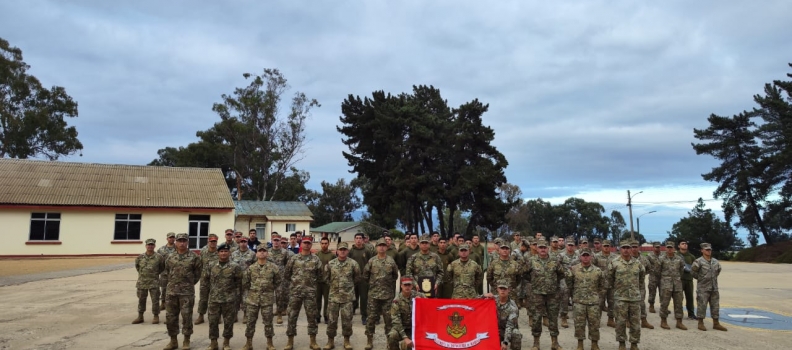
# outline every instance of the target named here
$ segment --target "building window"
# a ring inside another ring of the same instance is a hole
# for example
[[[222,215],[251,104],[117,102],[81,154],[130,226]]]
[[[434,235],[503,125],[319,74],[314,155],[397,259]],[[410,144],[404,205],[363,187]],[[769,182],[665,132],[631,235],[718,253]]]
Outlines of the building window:
[[[115,219],[115,223],[114,240],[131,240],[136,241],[140,240],[141,224],[142,214],[116,214]]]
[[[32,213],[31,218],[31,222],[29,240],[34,241],[55,241],[59,240],[59,233],[61,214],[59,213]]]
[[[286,224],[286,232],[291,232],[296,231],[296,224]]]
[[[189,249],[199,249],[207,245],[209,230],[210,215],[189,215]]]
[[[262,239],[265,239],[266,225],[266,223],[256,223],[255,226],[255,228],[257,236],[258,237]]]

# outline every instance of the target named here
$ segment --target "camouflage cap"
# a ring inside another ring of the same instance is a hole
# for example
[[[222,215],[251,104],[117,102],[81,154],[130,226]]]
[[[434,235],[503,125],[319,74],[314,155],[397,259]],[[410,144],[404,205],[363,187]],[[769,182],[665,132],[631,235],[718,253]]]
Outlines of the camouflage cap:
[[[189,235],[186,233],[180,233],[176,234],[176,240],[189,240]]]
[[[218,236],[217,235],[212,233],[213,234],[209,234],[208,239],[208,241],[216,241],[218,240]]]
[[[147,245],[151,244],[154,245],[156,244],[156,240],[152,238],[150,238],[145,240],[145,244]]]
[[[573,236],[568,236],[565,238],[566,244],[567,245],[575,245],[575,240]]]
[[[630,243],[632,247],[639,247],[640,244],[639,243],[637,240],[630,240],[632,241]]]
[[[557,242],[559,241],[558,237],[554,236],[551,237],[551,242]]]
[[[666,241],[665,245],[668,249],[668,247],[674,248],[675,246],[674,242],[670,240],[668,240],[669,241]]]
[[[529,236],[527,239],[527,240],[529,243],[530,244],[534,244],[536,243],[536,239],[533,237]]]
[[[612,245],[610,240],[603,240],[602,245],[605,246],[610,246]]]
[[[388,244],[387,241],[383,238],[379,238],[381,239],[377,240],[376,246],[383,245],[385,245],[387,248]]]
[[[599,237],[595,237],[593,240],[594,243],[601,243],[601,239]]]
[[[539,239],[537,242],[537,246],[540,247],[547,247],[547,241],[543,239]]]
[[[493,243],[499,246],[500,246],[501,242],[502,244],[502,240],[501,238],[497,238],[495,239],[494,239]]]
[[[223,250],[230,250],[230,246],[224,242],[224,243],[219,244],[217,248],[218,251]]]
[[[348,243],[346,242],[342,242],[337,245],[337,249],[347,249],[348,251]]]
[[[504,241],[500,241],[498,245],[499,248],[505,247],[510,248],[510,245]]]
[[[431,240],[431,239],[430,235],[425,234],[420,236],[419,242],[430,242]]]
[[[653,247],[661,247],[661,243],[659,241],[655,241],[652,243]]]
[[[267,246],[264,244],[262,244],[258,246],[256,251],[259,252],[259,251],[263,251],[267,252],[268,250]]]
[[[175,235],[177,234],[173,232],[169,232],[166,234],[166,238],[169,238],[177,236]]]
[[[620,247],[622,248],[626,247],[629,248],[631,247],[630,240],[626,239],[625,239],[620,242]]]
[[[579,242],[580,244],[587,243],[588,243],[588,238],[585,236],[581,236],[580,240],[579,238]]]
[[[587,248],[582,248],[580,252],[581,257],[583,255],[587,255],[591,256],[592,254],[592,253],[591,249]]]
[[[501,279],[497,281],[497,288],[510,288],[510,285],[509,280],[505,279]]]
[[[700,246],[701,249],[704,250],[710,250],[712,249],[710,244],[708,243],[701,243]]]
[[[464,250],[470,251],[468,250],[470,249],[469,245],[465,244],[461,244],[458,249],[459,251]]]

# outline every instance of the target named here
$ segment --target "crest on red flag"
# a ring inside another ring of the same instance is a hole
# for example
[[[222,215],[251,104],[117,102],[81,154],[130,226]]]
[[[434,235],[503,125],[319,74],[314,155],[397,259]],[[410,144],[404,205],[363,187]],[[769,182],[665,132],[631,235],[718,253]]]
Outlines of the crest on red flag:
[[[495,301],[491,299],[440,299],[414,298],[413,303],[413,340],[416,349],[424,350],[463,349],[495,349],[499,348],[498,322]]]

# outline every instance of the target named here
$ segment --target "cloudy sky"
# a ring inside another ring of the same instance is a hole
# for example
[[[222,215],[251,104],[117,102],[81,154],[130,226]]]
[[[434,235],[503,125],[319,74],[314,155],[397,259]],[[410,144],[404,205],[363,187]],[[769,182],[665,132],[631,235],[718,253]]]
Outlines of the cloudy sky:
[[[311,141],[304,161],[298,166],[311,172],[311,186],[350,175],[342,154],[341,135],[336,132],[341,102],[348,94],[367,95],[377,89],[395,93],[409,91],[414,84],[436,85],[452,107],[477,98],[491,105],[485,120],[496,132],[495,144],[508,159],[507,180],[520,186],[527,198],[541,197],[558,203],[571,196],[602,202],[607,209],[625,210],[626,190],[645,191],[635,197],[634,215],[658,211],[642,219],[642,231],[652,239],[662,239],[673,223],[686,214],[698,197],[711,198],[713,187],[699,177],[714,165],[712,159],[695,155],[691,147],[693,128],[705,128],[708,114],[731,115],[753,107],[752,98],[768,81],[785,78],[792,55],[789,16],[792,6],[789,0],[743,1],[498,1],[361,1],[65,1],[28,0],[0,2],[0,36],[22,49],[31,72],[46,85],[62,85],[79,103],[79,118],[72,120],[85,147],[82,157],[74,156],[65,160],[146,165],[164,146],[180,146],[195,141],[195,132],[210,127],[218,118],[210,108],[225,93],[245,84],[243,72],[259,73],[264,67],[281,69],[294,89],[320,101],[322,107],[314,111],[306,134]],[[718,200],[706,203],[719,209]]]

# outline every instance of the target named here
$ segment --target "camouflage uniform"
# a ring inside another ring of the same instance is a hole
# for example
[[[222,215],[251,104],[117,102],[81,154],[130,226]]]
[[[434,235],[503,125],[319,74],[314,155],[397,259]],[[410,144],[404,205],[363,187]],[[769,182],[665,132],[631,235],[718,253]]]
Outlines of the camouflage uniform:
[[[248,267],[243,277],[243,290],[247,292],[246,303],[247,310],[246,315],[246,326],[245,337],[252,338],[255,333],[255,326],[260,312],[264,325],[265,335],[268,339],[274,336],[273,321],[273,306],[275,299],[275,288],[282,283],[281,275],[282,276],[281,268],[271,261],[267,261],[262,265],[257,262]]]
[[[439,298],[450,299],[453,293],[453,283],[449,281],[443,284],[439,288]],[[444,253],[439,252],[435,253],[440,257],[442,264],[444,270],[446,270],[452,261],[452,259],[447,249]]]
[[[565,280],[561,281],[559,288],[560,308],[559,315],[565,318],[568,318],[570,293]],[[562,264],[568,269],[575,265],[579,264],[579,257],[577,251],[572,251],[574,252],[570,253],[565,249],[559,254]],[[568,237],[566,242],[574,242],[574,237]]]
[[[613,295],[613,290],[611,286],[606,284],[606,289],[600,295],[600,311],[604,310],[607,302],[607,318],[614,318],[615,305]],[[603,251],[595,255],[595,259],[592,260],[592,264],[594,264],[605,273],[608,271],[610,262],[615,258],[619,256],[610,252],[606,255]],[[609,244],[609,241],[604,241]]]
[[[329,322],[328,317],[329,291],[330,289],[328,284],[322,279],[317,287],[317,292],[316,299],[317,308],[321,310],[320,315],[325,318],[325,322]],[[322,263],[322,269],[332,260],[336,258],[336,254],[328,249],[328,251],[324,252],[320,250],[315,254],[318,257]]]
[[[587,323],[589,329],[588,336],[591,341],[599,341],[600,337],[600,331],[599,333],[601,313],[599,296],[607,289],[606,278],[604,272],[596,266],[592,265],[585,267],[581,264],[572,267],[569,278],[567,276],[567,284],[574,303],[573,310],[575,333],[575,337],[579,340],[586,340],[585,331]]]
[[[660,286],[661,293],[660,318],[667,318],[669,314],[669,303],[673,298],[674,308],[674,318],[679,319],[684,317],[682,305],[683,291],[681,277],[685,266],[685,262],[681,256],[676,254],[669,258],[667,254],[663,254],[660,259],[661,287]]]
[[[411,277],[418,285],[420,287],[423,278],[428,278],[433,277],[435,280],[435,286],[439,287],[443,285],[445,271],[444,272],[440,258],[437,254],[429,252],[425,253],[419,252],[416,254],[412,255],[407,263],[404,276]]]
[[[525,273],[531,282],[533,295],[531,296],[534,309],[532,329],[532,335],[540,338],[542,330],[542,316],[546,314],[549,322],[549,329],[551,337],[557,337],[559,333],[558,329],[559,297],[558,289],[560,281],[566,278],[567,274],[567,270],[559,260],[549,256],[544,259],[537,256],[526,263],[526,268]]]
[[[630,333],[629,341],[637,345],[640,341],[641,328],[640,313],[640,304],[641,297],[639,281],[645,278],[645,269],[636,259],[624,260],[621,256],[612,260],[609,265],[608,274],[608,285],[612,287],[615,301],[616,329],[616,337],[618,342],[627,342],[627,338],[626,329],[629,323]]]
[[[361,279],[361,271],[357,262],[347,257],[343,262],[337,258],[332,260],[324,267],[323,281],[330,287],[329,300],[329,320],[326,332],[328,338],[335,338],[338,326],[338,318],[340,312],[342,327],[342,336],[349,337],[352,335],[352,304],[354,300],[354,287]]]
[[[708,303],[710,307],[710,313],[713,320],[719,320],[719,291],[717,279],[721,271],[721,266],[718,260],[712,257],[708,262],[704,257],[700,257],[692,263],[691,272],[691,276],[697,280],[697,302],[698,308],[696,317],[700,320],[705,318]]]
[[[213,262],[210,266],[204,269],[202,279],[200,290],[201,294],[201,299],[208,300],[209,339],[214,340],[219,339],[219,325],[220,319],[222,316],[224,327],[223,334],[223,338],[229,338],[233,337],[233,326],[236,316],[238,302],[242,286],[243,268],[231,261],[223,262],[219,261]]]
[[[164,306],[165,300],[167,293],[167,273],[163,270],[160,275],[159,278],[161,291],[160,296],[161,296],[162,306]],[[176,252],[175,245],[170,247],[166,244],[158,249],[157,253],[163,257],[163,261],[172,253]]]
[[[518,325],[518,315],[519,309],[514,301],[510,299],[503,304],[496,295],[495,299],[496,303],[496,311],[498,319],[499,337],[501,344],[506,344],[510,350],[520,350],[522,342],[522,335],[519,330]],[[504,284],[509,283],[504,280]]]
[[[476,290],[476,286],[481,285],[483,280],[483,273],[480,266],[476,262],[469,259],[464,262],[460,259],[454,261],[447,267],[446,274],[447,281],[453,282],[454,287],[452,297],[454,299],[470,299],[475,298],[479,295]]]
[[[318,312],[316,304],[316,288],[320,279],[322,278],[322,264],[317,256],[310,254],[306,255],[298,254],[290,258],[285,269],[284,278],[291,281],[288,310],[289,310],[286,336],[296,336],[296,323],[300,311],[300,307],[304,304],[308,325],[308,334],[314,336],[318,333],[318,329],[316,319]]]
[[[399,345],[405,337],[412,339],[412,299],[425,297],[420,293],[413,290],[410,296],[406,298],[400,291],[391,304],[390,312],[391,318],[393,322],[393,326],[391,330],[388,334],[388,350],[398,350],[400,349]]]
[[[646,286],[645,279],[641,279],[639,282],[641,294],[640,308],[641,310],[641,318],[647,318],[646,303]],[[639,254],[636,258],[634,255],[633,259],[637,259],[641,263],[645,270],[647,275],[651,273],[651,264],[647,256],[643,255],[644,254]],[[632,249],[638,249],[637,246]]]
[[[281,283],[276,286],[275,294],[276,300],[276,314],[281,315],[285,315],[289,300],[289,287],[290,281],[283,278],[281,278]],[[281,274],[283,274],[287,263],[291,257],[295,255],[292,251],[279,247],[274,247],[269,250],[267,259],[279,267]]]
[[[369,288],[368,284],[361,280],[359,280],[355,286],[355,300],[353,303],[353,311],[359,307],[361,311],[361,316],[363,320],[366,320],[368,313],[368,300]],[[364,245],[359,248],[353,244],[349,248],[349,258],[357,262],[359,267],[364,267],[373,256],[368,248]]]
[[[470,259],[478,263],[482,269],[487,269],[484,263],[485,251],[484,246],[480,243],[477,247],[475,243],[470,245]],[[478,284],[476,287],[477,294],[483,294],[483,284]]]
[[[648,304],[652,306],[655,304],[656,295],[659,295],[660,273],[659,274],[660,260],[660,255],[656,255],[654,252],[650,252],[647,256],[649,263],[649,269],[647,270],[648,278]],[[659,241],[654,243],[659,245]]]
[[[367,315],[370,317],[366,324],[365,335],[373,335],[375,332],[375,327],[379,319],[381,313],[385,324],[385,334],[388,334],[392,328],[392,319],[388,308],[394,297],[394,286],[398,278],[398,267],[393,259],[387,256],[383,260],[376,256],[369,260],[363,270],[363,283],[369,284],[368,307]]]
[[[195,299],[195,285],[199,282],[202,272],[202,268],[201,259],[189,250],[183,254],[176,252],[169,255],[165,262],[165,270],[167,277],[166,314],[166,325],[169,336],[173,337],[177,335],[179,330],[179,326],[178,321],[180,315],[182,319],[182,334],[189,337],[193,332],[193,323],[192,316]]]
[[[212,263],[218,261],[218,257],[217,250],[213,252],[209,251],[209,246],[207,245],[200,250],[199,256],[203,267],[207,268],[212,265]],[[201,316],[207,313],[208,305],[208,300],[205,299],[203,295],[200,295],[198,307],[198,312]]]
[[[518,300],[518,289],[521,273],[522,275],[522,269],[519,263],[511,259],[503,260],[498,256],[496,259],[491,261],[486,273],[486,279],[491,291],[496,291],[496,282],[503,280],[508,280],[510,284],[510,298],[513,300]]]
[[[241,267],[243,271],[246,271],[248,267],[257,261],[255,253],[251,249],[247,249],[244,253],[239,249],[233,250],[229,248],[229,251],[231,251],[230,257],[230,261],[233,262]],[[238,299],[237,304],[237,310],[241,309],[246,312],[246,306],[244,301],[247,296],[247,290],[243,289],[242,293]]]
[[[157,316],[160,312],[160,294],[159,277],[164,268],[164,257],[154,252],[151,256],[144,253],[135,258],[135,266],[138,273],[138,277],[136,285],[138,300],[138,313],[143,314],[146,310],[146,302],[149,294],[151,297],[153,315]]]

